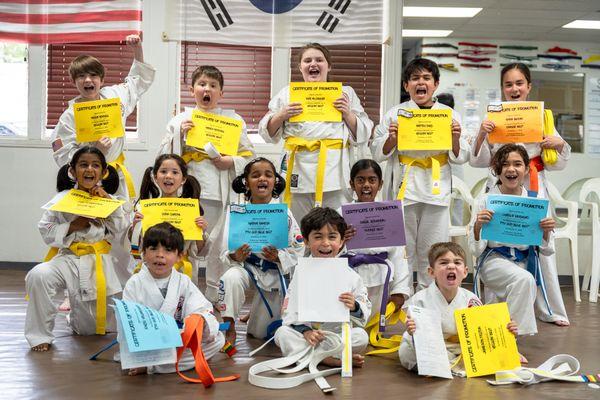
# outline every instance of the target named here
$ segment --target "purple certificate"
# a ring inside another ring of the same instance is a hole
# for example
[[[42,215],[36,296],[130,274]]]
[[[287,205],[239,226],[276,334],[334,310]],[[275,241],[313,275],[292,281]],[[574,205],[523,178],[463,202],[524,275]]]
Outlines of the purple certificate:
[[[402,203],[398,200],[393,201],[375,202],[354,203],[342,205],[342,215],[347,223],[353,225],[357,232],[355,236],[349,241],[346,244],[348,250],[355,249],[396,246],[402,246],[406,244],[403,215]]]

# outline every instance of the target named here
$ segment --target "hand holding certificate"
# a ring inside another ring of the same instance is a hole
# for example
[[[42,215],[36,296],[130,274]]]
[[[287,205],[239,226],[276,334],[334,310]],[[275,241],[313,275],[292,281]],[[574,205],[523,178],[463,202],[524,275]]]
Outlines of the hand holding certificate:
[[[205,112],[195,109],[192,113],[192,119],[194,127],[188,131],[186,138],[186,145],[202,149],[210,142],[220,154],[233,156],[238,154],[239,143],[243,128],[243,122],[237,119]]]
[[[544,102],[522,101],[516,101],[514,102],[503,102],[497,105],[489,105],[488,110],[487,119],[493,122],[495,127],[488,137],[489,143],[534,143],[541,142],[543,138],[543,120]]]
[[[400,109],[398,113],[398,150],[448,150],[452,149],[452,110],[446,109],[412,109],[410,110]]]
[[[43,206],[49,210],[63,212],[90,218],[106,218],[114,212],[114,211],[126,201],[109,198],[93,196],[83,190],[72,189],[65,195],[49,207]]]
[[[125,132],[123,126],[121,104],[119,98],[113,98],[87,102],[75,103],[73,105],[75,123],[76,141],[80,143],[97,141],[103,137],[115,138],[124,136]]]
[[[196,218],[200,217],[199,199],[171,198],[146,199],[140,201],[141,211],[144,217],[142,220],[142,227],[143,231],[161,222],[168,222],[182,231],[185,240],[203,240],[203,232],[201,228],[197,226],[195,222]]]
[[[301,103],[303,112],[299,115],[289,118],[289,122],[321,121],[322,122],[342,122],[342,117],[341,112],[336,109],[333,103],[343,95],[341,82],[292,82],[290,85],[290,103]]]
[[[528,197],[501,195],[488,195],[486,202],[486,209],[493,211],[493,216],[489,222],[483,225],[481,235],[483,239],[504,243],[519,245],[542,245],[543,232],[540,226],[540,221],[547,216],[548,200]]]

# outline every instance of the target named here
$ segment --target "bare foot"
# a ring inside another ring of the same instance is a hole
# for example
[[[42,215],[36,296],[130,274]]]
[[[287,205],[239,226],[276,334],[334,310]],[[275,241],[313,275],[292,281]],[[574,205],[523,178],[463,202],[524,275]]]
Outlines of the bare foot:
[[[128,374],[130,376],[134,376],[144,374],[148,373],[147,372],[147,368],[145,367],[138,367],[140,368],[135,368],[129,369]]]
[[[68,297],[65,297],[64,301],[61,304],[58,308],[59,311],[63,312],[67,312],[71,310],[70,305],[70,301]]]
[[[519,360],[521,364],[528,364],[528,361],[526,357],[520,353],[519,354],[519,359],[521,360]]]
[[[563,320],[557,320],[553,322],[556,325],[560,327],[565,327],[570,326],[570,322]]]
[[[44,352],[49,350],[50,344],[48,343],[44,343],[31,347],[32,352],[33,351],[40,352]]]
[[[250,313],[249,313],[244,316],[240,317],[239,320],[240,322],[247,323],[250,317]]]
[[[336,358],[332,357],[326,357],[321,363],[321,364],[332,367],[341,367],[342,364],[341,359]],[[352,359],[352,361],[353,367],[360,368],[364,365],[364,356],[359,354],[353,354]]]

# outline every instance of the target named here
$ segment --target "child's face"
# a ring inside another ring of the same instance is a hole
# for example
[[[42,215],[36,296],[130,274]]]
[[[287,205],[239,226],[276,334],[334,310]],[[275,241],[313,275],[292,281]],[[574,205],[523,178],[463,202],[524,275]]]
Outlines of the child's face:
[[[511,69],[506,72],[502,78],[502,91],[504,100],[509,101],[526,101],[531,88],[531,84],[527,80],[524,74],[517,69]]]
[[[438,287],[442,291],[453,291],[460,287],[463,280],[466,278],[468,270],[464,260],[461,256],[457,255],[450,251],[449,251],[437,258],[433,266],[428,267],[428,274],[433,277]]]
[[[177,191],[185,182],[180,166],[174,159],[167,159],[162,162],[159,169],[156,172],[155,179],[162,193],[162,197],[177,197]]]
[[[439,85],[439,82],[435,82],[434,78],[431,72],[426,70],[420,70],[412,74],[404,85],[405,90],[409,93],[411,99],[419,106],[431,106],[434,104],[433,100],[433,96]]]
[[[100,99],[99,91],[102,87],[103,83],[103,79],[95,73],[91,72],[85,72],[77,75],[74,80],[74,83],[82,99],[86,101],[91,101]]]
[[[168,249],[160,244],[156,246],[149,246],[143,250],[143,259],[151,275],[156,279],[161,279],[170,276],[174,264],[180,260],[181,256],[177,249]]]
[[[211,110],[216,108],[223,94],[222,89],[218,80],[207,76],[203,73],[195,82],[190,91],[196,102],[197,108],[204,110]]]
[[[103,169],[101,159],[97,154],[89,153],[83,153],[78,159],[75,165],[75,167],[70,169],[76,180],[78,189],[88,191],[95,187],[102,178],[104,174],[105,170]]]
[[[320,50],[313,48],[308,48],[302,55],[301,62],[299,68],[305,82],[326,82],[328,74],[332,67],[328,63],[324,55]]]
[[[273,190],[275,183],[275,173],[270,163],[264,161],[260,161],[253,164],[250,169],[246,184],[251,194],[252,203],[268,203],[271,201]]]
[[[310,250],[310,252],[313,257],[326,258],[332,258],[337,256],[343,245],[342,236],[335,226],[325,225],[320,229],[311,231],[306,239],[306,245]]]
[[[372,168],[360,170],[358,173],[350,183],[351,189],[357,194],[358,202],[370,202],[374,201],[377,194],[381,187],[382,183],[378,176]]]
[[[528,166],[526,166],[522,157],[518,152],[511,152],[502,165],[501,173],[498,177],[504,189],[510,189],[515,191],[523,185],[525,175],[528,173]]]

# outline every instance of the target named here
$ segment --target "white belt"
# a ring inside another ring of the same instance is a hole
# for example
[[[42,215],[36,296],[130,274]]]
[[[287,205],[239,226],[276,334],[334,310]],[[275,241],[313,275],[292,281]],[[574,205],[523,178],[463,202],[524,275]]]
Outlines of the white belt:
[[[317,365],[326,358],[340,354],[343,347],[342,339],[339,335],[331,332],[324,332],[325,338],[317,346],[313,347],[307,343],[307,347],[292,355],[258,363],[250,367],[248,381],[255,386],[271,389],[288,389],[302,384],[311,380],[315,380],[317,384],[323,392],[327,393],[336,389],[330,386],[324,377],[341,372],[341,368],[333,368],[322,370],[317,370]],[[297,376],[289,377],[261,376],[258,374],[269,371],[275,371],[281,374],[288,374],[298,372],[308,367],[309,372]],[[251,354],[254,354],[261,349],[258,349]],[[291,368],[284,369],[286,366]]]
[[[546,381],[553,380],[576,382],[585,382],[581,375],[574,375],[579,371],[580,365],[579,361],[571,355],[564,354],[560,354],[552,357],[547,360],[537,368],[531,368],[521,367],[513,370],[501,371],[496,372],[495,376],[495,380],[488,380],[487,382],[493,385],[505,385],[514,383],[518,383],[526,385],[534,384]]]

